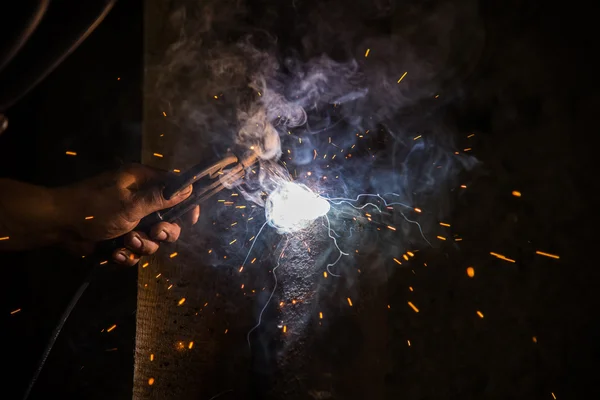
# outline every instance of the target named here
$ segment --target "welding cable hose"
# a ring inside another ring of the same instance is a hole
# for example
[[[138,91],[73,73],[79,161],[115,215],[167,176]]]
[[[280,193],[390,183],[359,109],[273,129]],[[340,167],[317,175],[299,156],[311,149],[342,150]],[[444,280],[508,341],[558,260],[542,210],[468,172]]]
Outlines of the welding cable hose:
[[[56,341],[73,310],[76,306],[91,282],[94,281],[103,268],[103,264],[112,255],[113,251],[124,246],[124,236],[99,243],[93,256],[86,260],[93,266],[86,278],[76,291],[60,318],[57,325],[51,335],[36,368],[23,397],[23,400],[27,400],[39,376]],[[139,231],[148,232],[152,226],[161,221],[173,222],[182,215],[198,204],[196,203],[184,202],[168,210],[171,211],[170,218],[166,219],[157,213],[153,213],[144,218],[134,229]]]

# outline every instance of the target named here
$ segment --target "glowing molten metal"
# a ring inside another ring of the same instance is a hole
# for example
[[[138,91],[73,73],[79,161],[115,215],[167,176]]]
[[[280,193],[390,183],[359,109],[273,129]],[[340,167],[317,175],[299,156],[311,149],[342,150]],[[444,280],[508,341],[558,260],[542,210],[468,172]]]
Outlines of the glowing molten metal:
[[[313,221],[319,217],[326,215],[330,209],[330,205],[328,201],[321,197],[304,185],[291,182],[285,182],[269,195],[266,204],[265,210],[267,222],[281,233],[289,233],[300,230],[306,227]]]

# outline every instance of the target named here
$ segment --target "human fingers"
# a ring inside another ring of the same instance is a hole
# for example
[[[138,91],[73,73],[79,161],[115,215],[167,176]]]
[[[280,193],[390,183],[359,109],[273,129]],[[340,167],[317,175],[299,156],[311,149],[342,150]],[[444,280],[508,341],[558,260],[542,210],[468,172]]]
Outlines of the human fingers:
[[[191,195],[193,188],[191,185],[181,191],[170,199],[166,200],[163,195],[163,190],[162,186],[153,186],[147,189],[141,191],[134,194],[131,202],[130,217],[135,220],[141,219],[153,212],[173,207],[187,198]]]
[[[132,231],[125,235],[124,242],[125,246],[134,253],[138,255],[148,255],[153,254],[157,251],[159,247],[159,243],[150,239],[146,233],[136,231]]]
[[[139,256],[130,250],[125,248],[122,248],[114,251],[112,256],[114,261],[118,264],[126,266],[132,266],[136,264],[139,260]]]
[[[129,207],[129,217],[133,220],[139,220],[153,212],[172,207],[181,202],[191,195],[193,188],[191,185],[181,190],[171,198],[167,200],[163,195],[164,183],[168,176],[166,172],[157,170],[140,164],[133,164],[120,172],[119,184],[122,188],[132,192]]]
[[[176,223],[160,222],[152,227],[150,231],[150,238],[157,241],[162,242],[174,242],[178,239],[181,232],[181,226]]]
[[[198,205],[191,210],[182,217],[182,221],[185,226],[193,225],[197,223],[200,215],[200,206]]]

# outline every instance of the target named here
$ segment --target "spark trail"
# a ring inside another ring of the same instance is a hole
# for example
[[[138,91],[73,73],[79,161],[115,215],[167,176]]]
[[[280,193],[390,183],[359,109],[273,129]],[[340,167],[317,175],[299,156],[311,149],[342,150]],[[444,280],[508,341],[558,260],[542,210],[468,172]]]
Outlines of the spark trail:
[[[339,205],[343,203],[349,205],[355,209],[361,210],[368,206],[371,206],[378,210],[381,214],[381,210],[378,205],[368,202],[361,206],[356,206],[351,203],[356,202],[360,200],[361,197],[375,197],[381,200],[386,207],[391,207],[395,205],[399,205],[412,210],[415,210],[415,207],[410,206],[404,203],[398,202],[388,202],[379,194],[373,194],[366,193],[362,194],[359,194],[355,199],[339,197],[333,198],[322,197],[332,204]],[[400,213],[407,222],[417,225],[417,226],[422,237],[429,245],[429,246],[433,247],[430,241],[425,236],[421,226],[417,221],[411,220],[406,217],[404,213]],[[385,193],[384,195],[389,195],[400,196],[399,194],[393,193]]]

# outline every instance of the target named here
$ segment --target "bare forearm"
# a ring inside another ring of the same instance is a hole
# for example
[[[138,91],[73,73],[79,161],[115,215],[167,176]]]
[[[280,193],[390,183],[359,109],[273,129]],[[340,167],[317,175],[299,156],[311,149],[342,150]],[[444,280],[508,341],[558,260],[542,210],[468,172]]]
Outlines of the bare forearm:
[[[0,239],[0,251],[23,250],[58,243],[63,233],[61,226],[61,218],[52,189],[7,179],[0,179]]]

